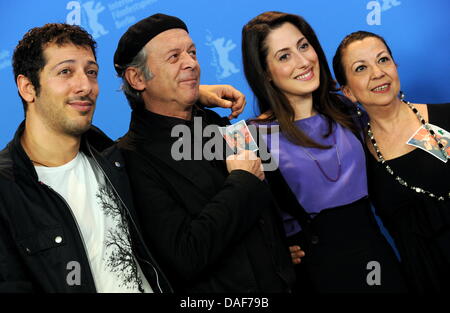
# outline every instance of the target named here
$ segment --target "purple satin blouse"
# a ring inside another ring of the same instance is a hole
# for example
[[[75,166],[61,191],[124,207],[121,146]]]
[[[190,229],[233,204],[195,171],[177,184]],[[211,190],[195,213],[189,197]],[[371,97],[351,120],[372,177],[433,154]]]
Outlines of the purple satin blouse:
[[[328,138],[322,138],[328,129],[326,118],[319,114],[294,122],[296,126],[317,142],[326,145],[333,146],[329,149],[307,148],[298,146],[292,143],[281,133],[273,133],[269,135],[263,135],[273,158],[278,161],[280,171],[301,205],[313,216],[325,209],[337,207],[351,203],[368,195],[365,157],[363,148],[360,142],[351,131],[333,122],[333,132]],[[287,236],[294,234],[300,230],[298,222],[288,214],[283,213],[284,226]],[[273,142],[279,134],[278,148]],[[277,125],[276,121],[271,125]]]

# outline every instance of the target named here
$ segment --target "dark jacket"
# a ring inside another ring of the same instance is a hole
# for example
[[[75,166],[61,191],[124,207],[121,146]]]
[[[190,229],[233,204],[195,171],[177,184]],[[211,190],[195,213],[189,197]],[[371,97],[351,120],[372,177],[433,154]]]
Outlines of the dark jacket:
[[[273,204],[268,186],[254,175],[242,170],[236,170],[228,174],[224,161],[213,161],[209,164],[204,161],[184,160],[176,161],[171,156],[171,145],[177,138],[170,138],[170,128],[177,123],[175,118],[165,117],[143,110],[133,112],[129,131],[121,140],[119,145],[127,162],[127,168],[134,195],[136,207],[146,241],[155,253],[176,291],[191,292],[289,292],[295,278],[293,269],[278,214]],[[204,125],[225,125],[225,121],[212,111],[204,110],[202,114]],[[174,125],[167,124],[171,120]]]
[[[38,181],[38,177],[33,165],[21,145],[20,138],[24,130],[24,122],[19,127],[14,138],[0,154],[0,292],[96,292],[95,286],[86,251],[77,223],[66,201],[48,186]],[[170,292],[171,288],[164,275],[159,269],[142,240],[135,215],[128,181],[124,167],[124,161],[110,139],[98,129],[92,127],[82,138],[81,149],[87,156],[95,159],[126,209],[129,228],[133,244],[134,253],[154,292]],[[81,284],[72,286],[67,283],[68,274],[74,269],[70,265],[72,261],[79,262],[81,271]],[[62,238],[61,242],[54,241],[57,236]]]

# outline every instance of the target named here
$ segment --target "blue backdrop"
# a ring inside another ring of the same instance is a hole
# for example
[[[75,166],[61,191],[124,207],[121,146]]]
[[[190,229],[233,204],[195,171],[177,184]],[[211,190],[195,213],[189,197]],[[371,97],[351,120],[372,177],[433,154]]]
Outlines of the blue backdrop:
[[[276,10],[290,12],[304,16],[314,28],[330,61],[340,40],[351,31],[368,30],[383,35],[390,45],[398,64],[402,85],[408,100],[416,102],[441,102],[450,101],[450,0],[381,0],[377,1],[361,0],[334,1],[330,0],[298,0],[294,1],[244,0],[211,1],[203,0],[188,1],[176,0],[86,0],[79,1],[59,0],[28,0],[24,1],[0,1],[0,93],[2,98],[0,108],[0,147],[4,146],[10,139],[23,116],[22,104],[17,94],[12,72],[11,59],[14,48],[25,32],[31,28],[50,22],[66,22],[80,24],[94,36],[98,43],[98,61],[100,65],[100,90],[94,122],[114,139],[125,133],[128,127],[130,110],[123,94],[119,91],[120,81],[115,75],[112,59],[118,40],[130,25],[147,16],[159,12],[178,16],[187,23],[192,37],[197,46],[199,60],[202,67],[202,83],[215,84],[232,84],[247,95],[247,106],[242,117],[247,118],[256,114],[254,99],[243,75],[240,47],[242,26],[257,14],[269,10]]]

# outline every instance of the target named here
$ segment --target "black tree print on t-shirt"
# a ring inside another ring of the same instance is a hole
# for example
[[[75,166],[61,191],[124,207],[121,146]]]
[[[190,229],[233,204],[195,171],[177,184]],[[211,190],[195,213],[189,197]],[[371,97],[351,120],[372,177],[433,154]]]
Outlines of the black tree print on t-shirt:
[[[111,251],[108,256],[107,265],[110,271],[116,274],[124,282],[120,285],[130,289],[137,287],[143,293],[143,284],[138,272],[138,267],[132,253],[131,239],[123,207],[121,203],[112,190],[106,185],[101,185],[96,196],[102,208],[106,218],[110,217],[113,221],[113,225],[107,230],[107,234],[105,240],[106,249]]]

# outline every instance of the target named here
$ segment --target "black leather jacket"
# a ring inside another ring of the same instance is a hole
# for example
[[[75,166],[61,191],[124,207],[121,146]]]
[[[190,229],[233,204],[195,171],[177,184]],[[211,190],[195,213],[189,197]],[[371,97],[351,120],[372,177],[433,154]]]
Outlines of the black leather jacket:
[[[19,127],[13,139],[0,154],[0,292],[97,292],[91,271],[85,246],[77,223],[66,201],[48,186],[38,181],[38,177],[33,165],[20,144],[20,138],[24,130],[24,121]],[[152,257],[142,238],[134,211],[129,184],[121,155],[111,140],[97,128],[93,127],[82,137],[81,150],[89,157],[94,158],[104,173],[108,182],[125,207],[134,253],[146,277],[155,293],[172,292],[172,288]],[[79,263],[81,271],[80,285],[67,283],[68,276],[73,269],[70,265],[74,261]]]

